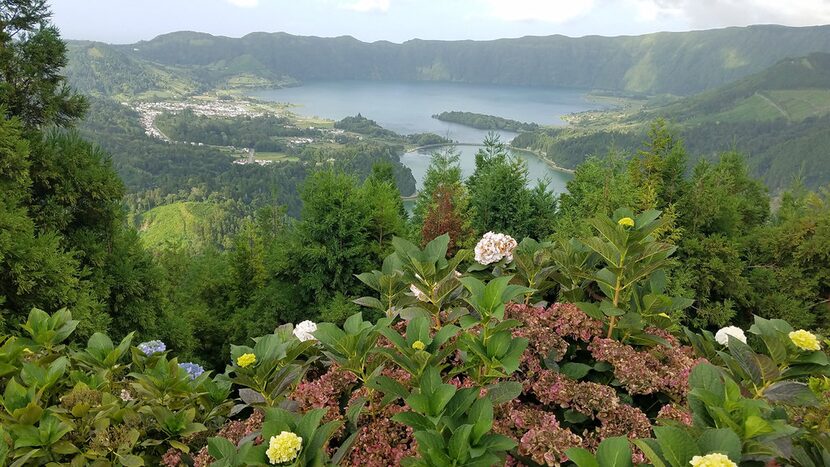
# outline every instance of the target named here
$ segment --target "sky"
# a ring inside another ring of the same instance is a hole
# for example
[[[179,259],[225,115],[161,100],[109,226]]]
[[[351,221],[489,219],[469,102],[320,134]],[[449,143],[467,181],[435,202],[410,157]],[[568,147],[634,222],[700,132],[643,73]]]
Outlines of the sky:
[[[413,38],[450,40],[469,39],[479,40],[521,36],[561,34],[574,37],[590,35],[633,35],[661,31],[679,31],[759,24],[782,24],[792,26],[830,24],[830,0],[50,0],[54,20],[65,38],[95,40],[113,43],[130,43],[149,39],[168,32],[187,30],[236,37],[259,31],[330,37],[349,35],[364,41],[384,40],[402,42]]]

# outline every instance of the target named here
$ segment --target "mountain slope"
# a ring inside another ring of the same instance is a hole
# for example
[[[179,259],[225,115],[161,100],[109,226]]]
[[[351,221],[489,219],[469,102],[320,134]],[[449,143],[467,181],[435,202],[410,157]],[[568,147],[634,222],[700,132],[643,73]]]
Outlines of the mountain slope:
[[[726,86],[684,99],[669,105],[644,112],[658,113],[667,118],[677,121],[696,120],[726,121],[755,120],[773,120],[782,117],[792,121],[799,121],[812,116],[819,116],[830,111],[830,54],[817,53],[804,57],[783,60],[768,69]]]
[[[385,42],[365,43],[350,37],[327,38],[296,36],[283,33],[253,33],[238,39],[191,32],[180,32],[163,35],[151,40],[118,47],[124,54],[161,64],[212,67],[243,57],[274,75],[292,77],[300,80],[333,79],[437,80],[496,84],[545,85],[655,94],[662,93],[686,95],[717,87],[761,70],[786,57],[802,56],[815,52],[830,52],[830,26],[796,28],[768,25],[713,30],[614,37],[591,36],[576,38],[561,36],[529,37],[488,41],[435,41],[413,40],[400,44]]]
[[[98,42],[70,41],[68,45],[68,56],[69,64],[65,71],[67,78],[74,88],[82,93],[116,98],[131,97],[175,97],[194,92],[199,88],[199,84],[192,79],[185,70],[173,69],[149,62],[126,54],[110,45]]]
[[[589,155],[603,155],[609,146],[632,152],[639,148],[651,123],[658,118],[666,118],[682,138],[691,157],[714,159],[719,153],[733,149],[745,154],[752,170],[774,190],[786,187],[798,176],[810,188],[830,183],[830,54],[816,53],[805,57],[783,60],[763,71],[722,87],[664,105],[649,107],[632,114],[611,113],[601,116],[591,115],[584,119],[576,116],[571,127],[524,134],[514,140],[514,144],[547,152],[550,158],[567,167],[575,167]]]

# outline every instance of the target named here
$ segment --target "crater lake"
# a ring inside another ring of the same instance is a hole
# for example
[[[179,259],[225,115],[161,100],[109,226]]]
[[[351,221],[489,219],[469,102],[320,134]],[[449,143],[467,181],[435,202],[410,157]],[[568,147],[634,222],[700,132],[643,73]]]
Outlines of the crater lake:
[[[407,134],[431,132],[465,144],[480,144],[489,131],[434,119],[433,115],[452,110],[478,113],[545,125],[564,125],[563,116],[572,113],[603,108],[603,105],[588,100],[584,91],[571,89],[437,82],[339,81],[314,81],[295,87],[250,91],[248,95],[261,100],[292,104],[291,111],[304,116],[338,120],[358,113],[399,134]],[[562,192],[570,174],[556,170],[534,154],[516,150],[515,155],[528,161],[530,180],[547,179],[555,192]],[[412,170],[420,188],[432,150],[411,151],[402,157],[402,162]],[[466,176],[471,173],[477,148],[469,146],[459,146],[461,165]],[[509,142],[517,133],[499,130],[503,142]]]

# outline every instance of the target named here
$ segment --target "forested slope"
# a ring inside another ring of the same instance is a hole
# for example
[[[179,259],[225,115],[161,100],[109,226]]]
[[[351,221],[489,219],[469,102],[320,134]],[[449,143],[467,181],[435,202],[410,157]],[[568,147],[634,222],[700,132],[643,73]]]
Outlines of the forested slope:
[[[514,144],[545,151],[558,162],[569,167],[576,166],[589,155],[603,155],[609,146],[624,151],[634,151],[643,140],[650,124],[657,118],[664,118],[673,126],[691,152],[701,158],[713,159],[724,150],[733,149],[746,154],[748,163],[754,175],[763,179],[770,188],[776,190],[787,186],[800,177],[805,186],[816,187],[830,182],[830,89],[830,54],[816,53],[805,57],[784,59],[768,69],[723,87],[660,106],[647,106],[641,111],[616,117],[612,116],[595,122],[576,120],[574,127],[546,130],[520,135]]]

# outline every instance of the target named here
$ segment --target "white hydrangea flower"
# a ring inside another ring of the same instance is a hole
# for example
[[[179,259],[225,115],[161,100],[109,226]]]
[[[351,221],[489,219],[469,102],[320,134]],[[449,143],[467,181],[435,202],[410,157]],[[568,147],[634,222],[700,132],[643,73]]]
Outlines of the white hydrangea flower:
[[[309,320],[305,320],[294,327],[293,333],[300,341],[304,342],[310,340],[314,340],[315,338],[312,333],[317,330],[317,325],[313,322]]]
[[[428,302],[430,300],[429,299],[426,294],[423,293],[415,284],[411,284],[410,286],[410,290],[415,297],[420,301],[424,302]]]
[[[504,258],[511,262],[513,258],[512,254],[517,245],[516,240],[509,236],[501,233],[487,232],[478,243],[475,248],[475,260],[481,264],[486,265],[500,261]]]
[[[728,345],[729,337],[731,336],[735,338],[744,343],[746,343],[747,340],[743,330],[735,326],[730,326],[719,329],[715,335],[716,341],[720,344],[726,346]]]
[[[122,389],[120,393],[120,399],[122,399],[122,401],[128,402],[133,400],[133,398],[130,392],[126,389]]]

